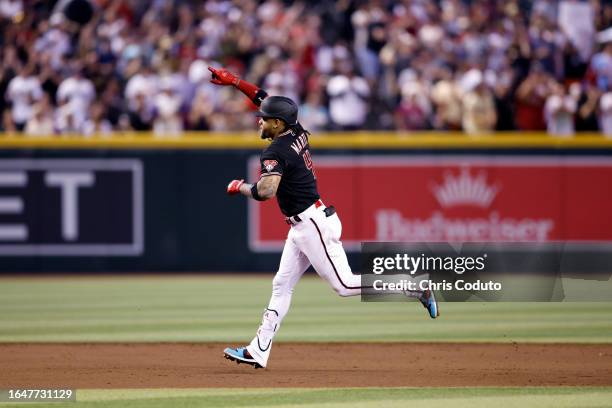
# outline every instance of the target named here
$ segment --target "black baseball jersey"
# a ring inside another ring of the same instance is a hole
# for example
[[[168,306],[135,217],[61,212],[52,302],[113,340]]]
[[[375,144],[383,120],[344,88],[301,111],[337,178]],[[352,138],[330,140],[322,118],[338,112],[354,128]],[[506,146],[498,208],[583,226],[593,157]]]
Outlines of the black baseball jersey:
[[[292,216],[300,213],[316,202],[319,198],[312,160],[310,155],[308,137],[306,133],[297,134],[292,130],[287,130],[276,137],[260,156],[262,177],[273,175],[282,175],[276,194],[279,206],[284,216]]]

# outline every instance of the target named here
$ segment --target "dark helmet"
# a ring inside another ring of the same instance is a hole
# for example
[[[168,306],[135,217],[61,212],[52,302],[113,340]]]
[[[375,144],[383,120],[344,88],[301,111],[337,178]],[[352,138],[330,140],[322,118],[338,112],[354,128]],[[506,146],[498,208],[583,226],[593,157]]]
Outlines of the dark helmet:
[[[259,110],[255,115],[265,119],[274,118],[283,120],[288,125],[296,125],[298,121],[298,108],[296,103],[288,97],[280,96],[270,96],[263,100]]]

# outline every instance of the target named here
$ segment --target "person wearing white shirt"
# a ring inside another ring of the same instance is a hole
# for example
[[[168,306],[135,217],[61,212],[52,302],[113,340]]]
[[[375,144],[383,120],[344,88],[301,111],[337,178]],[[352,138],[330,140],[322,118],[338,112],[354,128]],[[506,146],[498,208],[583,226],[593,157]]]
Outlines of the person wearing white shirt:
[[[72,75],[60,83],[56,97],[59,105],[66,105],[66,109],[71,115],[77,128],[81,126],[85,122],[90,106],[96,95],[93,83],[88,79],[83,76],[82,70],[77,68]]]
[[[14,19],[23,13],[23,0],[0,0],[0,17],[8,19]]]
[[[137,108],[138,104],[137,95],[139,94],[144,95],[146,104],[152,106],[154,97],[158,94],[158,77],[154,74],[152,70],[148,65],[143,65],[141,72],[134,75],[128,80],[125,90],[125,96],[128,102],[128,107],[133,110]]]
[[[326,89],[329,97],[330,117],[334,124],[344,130],[354,130],[360,127],[365,123],[368,112],[368,106],[367,99],[370,95],[369,83],[363,78],[350,73],[346,75],[342,74],[332,77],[329,81]]]
[[[66,26],[65,19],[62,13],[54,13],[50,19],[41,21],[37,29],[40,34],[34,44],[34,50],[37,55],[49,59],[50,66],[55,70],[61,70],[65,62],[64,58],[72,49],[70,37]]]
[[[577,108],[576,100],[572,96],[567,94],[561,84],[554,84],[553,93],[547,98],[544,109],[544,114],[547,126],[547,130],[549,134],[557,136],[570,136],[574,135],[575,131],[574,115]]]
[[[603,133],[607,137],[612,138],[612,91],[603,94],[599,102],[600,106],[600,110],[599,117],[600,127]]]
[[[18,74],[9,82],[5,96],[7,101],[12,104],[11,116],[13,123],[18,131],[24,130],[27,121],[33,116],[33,105],[43,97],[43,91],[40,82],[36,76],[32,75],[32,66],[26,66],[20,70]]]
[[[161,91],[154,98],[154,104],[156,115],[153,124],[153,131],[155,136],[180,136],[183,130],[183,124],[180,112],[182,101],[180,96],[175,92],[170,83],[164,83],[161,87]]]

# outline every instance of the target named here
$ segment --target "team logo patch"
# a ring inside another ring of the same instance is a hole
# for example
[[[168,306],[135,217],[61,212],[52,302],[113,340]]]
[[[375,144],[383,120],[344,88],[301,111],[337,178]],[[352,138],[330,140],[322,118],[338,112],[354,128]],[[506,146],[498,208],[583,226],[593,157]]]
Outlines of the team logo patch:
[[[264,160],[263,162],[264,168],[265,168],[267,172],[271,172],[278,164],[279,163],[275,160]]]

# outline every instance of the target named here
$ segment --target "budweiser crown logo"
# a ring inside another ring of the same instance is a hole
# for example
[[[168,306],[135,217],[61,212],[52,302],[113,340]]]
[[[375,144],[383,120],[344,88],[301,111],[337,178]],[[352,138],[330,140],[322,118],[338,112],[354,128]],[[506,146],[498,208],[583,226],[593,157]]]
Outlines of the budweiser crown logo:
[[[449,172],[444,177],[444,182],[440,185],[434,185],[432,189],[437,200],[443,208],[453,207],[459,205],[467,205],[488,208],[491,204],[499,190],[498,186],[491,185],[487,184],[486,178],[486,174],[482,172],[474,176],[471,175],[468,168],[462,168],[459,175],[456,176]]]

